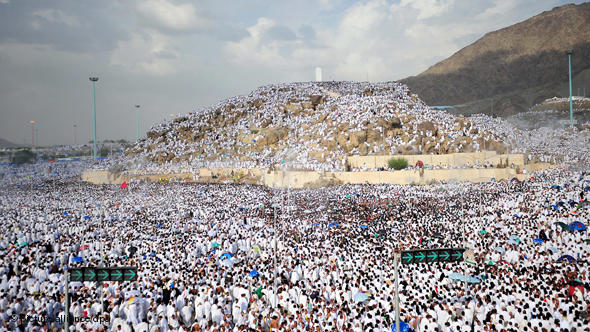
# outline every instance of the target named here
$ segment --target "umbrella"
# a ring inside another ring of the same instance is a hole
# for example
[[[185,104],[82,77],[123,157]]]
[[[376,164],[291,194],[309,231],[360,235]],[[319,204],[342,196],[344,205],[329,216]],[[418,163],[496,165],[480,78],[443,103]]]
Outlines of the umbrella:
[[[535,238],[534,240],[533,238],[534,243],[542,244],[544,242],[543,240],[539,238]]]
[[[557,222],[553,224],[556,224],[562,228],[562,230],[565,230],[570,231],[570,230],[569,226],[566,223],[562,222]]]
[[[311,210],[307,209],[308,210],[304,210],[304,213],[308,214],[312,212]]]
[[[433,235],[432,234],[432,238],[436,238],[443,239],[443,236],[439,233],[438,232],[436,233]]]
[[[82,262],[83,260],[83,258],[79,256],[74,256],[72,260],[74,262]]]
[[[258,287],[255,291],[252,292],[257,295],[259,299],[262,297],[262,286]]]
[[[409,332],[409,324],[406,323],[402,321],[400,321],[399,327],[399,331],[402,332]],[[396,324],[395,322],[392,326],[392,332],[395,332],[396,330]]]
[[[218,242],[213,242],[212,245],[212,247],[216,248],[221,246],[220,245]]]
[[[225,259],[221,261],[220,265],[222,265],[228,267],[232,267],[234,264],[234,262],[230,259]]]
[[[225,253],[222,255],[222,259],[226,259],[226,258],[228,259],[234,256],[232,253]]]
[[[365,301],[369,299],[369,294],[366,292],[358,292],[353,296],[353,300],[358,303],[364,302]]]
[[[317,223],[313,223],[312,226],[318,226],[321,224]]]
[[[494,249],[494,250],[500,252],[503,256],[506,252],[506,250],[502,247],[499,246]]]
[[[87,216],[82,217],[86,220],[91,219],[89,218],[91,217]]]
[[[64,213],[61,215],[66,216],[68,215],[68,212],[62,212]]]
[[[361,225],[361,227],[360,225],[361,229],[365,229],[369,226],[365,225]]]
[[[458,273],[451,273],[449,276],[450,279],[455,280],[462,281],[470,283],[478,283],[482,281],[478,278],[477,278],[470,276],[466,276],[462,274]]]
[[[576,230],[579,231],[584,231],[586,230],[586,226],[583,223],[579,222],[572,222],[569,226],[569,227],[572,232]]]
[[[511,235],[509,239],[509,242],[512,241],[516,243],[517,244],[521,242],[521,240],[516,236],[518,235]]]
[[[333,222],[328,225],[331,227],[338,227],[339,225],[339,223],[335,222]]]
[[[556,205],[551,205],[551,206],[554,210],[558,210],[559,207]]]
[[[477,233],[481,234],[485,234],[488,232],[485,230],[481,230]]]
[[[570,255],[564,255],[557,259],[557,262],[559,262],[563,260],[567,260],[570,263],[577,263],[576,259],[574,258]]]
[[[554,247],[551,247],[547,250],[549,250],[554,253],[560,252],[559,251],[558,249]]]
[[[257,270],[253,270],[249,273],[250,277],[257,277],[259,274]]]
[[[23,246],[27,246],[28,244],[28,242],[24,241],[25,242],[21,242],[19,245],[22,247]]]

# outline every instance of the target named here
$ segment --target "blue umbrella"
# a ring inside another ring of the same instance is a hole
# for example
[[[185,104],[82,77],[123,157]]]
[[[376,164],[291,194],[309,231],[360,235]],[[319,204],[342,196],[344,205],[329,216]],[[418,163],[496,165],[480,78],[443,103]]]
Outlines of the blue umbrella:
[[[367,293],[363,292],[358,292],[353,296],[353,300],[358,303],[364,302],[365,301],[369,299],[369,295]]]
[[[365,229],[369,226],[365,225],[361,225],[361,227],[360,225],[361,229]]]
[[[559,262],[563,260],[567,260],[570,263],[577,263],[576,259],[574,258],[570,255],[564,255],[557,259],[557,262]]]
[[[494,249],[494,250],[499,252],[503,254],[503,256],[506,252],[506,250],[502,247],[499,246]]]
[[[333,222],[328,225],[331,227],[338,227],[339,225],[339,223],[335,222]]]
[[[83,258],[79,256],[74,256],[72,260],[74,262],[82,262],[83,260]]]
[[[533,239],[534,242],[540,244],[544,243],[543,242],[543,240],[539,238],[537,238]]]
[[[514,214],[513,217],[517,218],[521,218],[520,217],[518,214]]]
[[[67,212],[62,212],[64,213],[61,215],[66,216],[69,214]]]
[[[232,253],[225,253],[221,256],[225,259],[226,258],[228,259],[234,256]]]
[[[222,260],[220,264],[227,267],[231,267],[235,264],[234,263],[233,261],[229,259]]]
[[[400,321],[399,330],[401,332],[409,332],[409,324],[406,323],[402,321]],[[392,326],[392,331],[395,332],[396,330],[396,324],[395,322]]]
[[[558,210],[559,207],[556,205],[551,205],[551,206],[554,210]]]
[[[88,216],[84,216],[85,221],[86,220],[90,219],[90,217]]]
[[[465,281],[469,283],[478,283],[482,281],[478,278],[477,278],[470,276],[466,276],[462,274],[458,273],[451,273],[449,276],[450,279],[454,280]]]
[[[311,225],[316,226],[320,226],[320,224],[318,223],[314,223]]]
[[[249,273],[250,277],[257,277],[259,274],[257,270],[253,270]]]
[[[554,247],[550,247],[549,250],[554,253],[556,253],[560,251],[558,249]]]
[[[156,224],[157,229],[158,228],[162,228],[162,224]]]
[[[590,186],[586,187],[584,189],[585,193],[586,192],[590,191]]]
[[[572,222],[569,226],[569,227],[572,232],[576,230],[579,231],[584,231],[586,230],[586,226],[583,223],[579,222]]]

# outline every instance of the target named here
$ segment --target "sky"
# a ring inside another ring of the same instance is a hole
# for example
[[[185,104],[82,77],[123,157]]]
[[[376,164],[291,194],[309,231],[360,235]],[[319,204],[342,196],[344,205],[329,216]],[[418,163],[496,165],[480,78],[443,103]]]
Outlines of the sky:
[[[323,80],[342,80],[378,82],[396,80],[418,74],[490,32],[513,24],[571,1],[551,0],[384,0],[352,1],[348,0],[193,0],[0,0],[0,137],[18,144],[31,145],[31,120],[35,120],[39,145],[72,144],[75,135],[79,144],[92,140],[92,76],[99,77],[96,87],[97,139],[135,139],[138,104],[142,136],[154,124],[170,119],[170,114],[183,114],[209,106],[232,96],[246,94],[259,86],[275,83],[315,80],[315,67],[322,67]]]

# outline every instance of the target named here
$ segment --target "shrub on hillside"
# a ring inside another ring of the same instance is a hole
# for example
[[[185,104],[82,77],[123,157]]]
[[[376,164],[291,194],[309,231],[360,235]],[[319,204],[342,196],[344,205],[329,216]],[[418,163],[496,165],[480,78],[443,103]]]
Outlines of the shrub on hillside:
[[[388,165],[389,167],[394,169],[397,170],[405,169],[408,165],[408,161],[404,158],[392,158],[388,160]]]

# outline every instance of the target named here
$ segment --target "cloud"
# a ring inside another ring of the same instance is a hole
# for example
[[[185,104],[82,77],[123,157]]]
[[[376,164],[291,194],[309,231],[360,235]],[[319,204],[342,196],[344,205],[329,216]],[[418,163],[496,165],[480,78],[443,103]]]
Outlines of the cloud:
[[[191,32],[200,31],[209,28],[211,24],[207,19],[200,17],[195,6],[191,3],[179,4],[177,5],[167,0],[140,0],[137,5],[137,9],[140,15],[150,24],[167,31],[182,32]]]
[[[160,34],[155,32],[143,34],[134,33],[128,41],[123,41],[119,42],[118,47],[111,53],[110,64],[113,66],[119,66],[130,72],[135,73],[161,76],[174,74],[176,72],[175,65],[176,61],[179,57],[179,55],[170,44],[167,38]]]
[[[58,9],[43,9],[34,11],[32,15],[44,19],[45,21],[64,24],[72,27],[81,25],[77,17],[69,15]]]
[[[448,11],[450,7],[454,4],[454,0],[402,0],[399,6],[402,7],[409,7],[414,9],[418,11],[417,19],[420,20],[442,15],[443,14]]]

